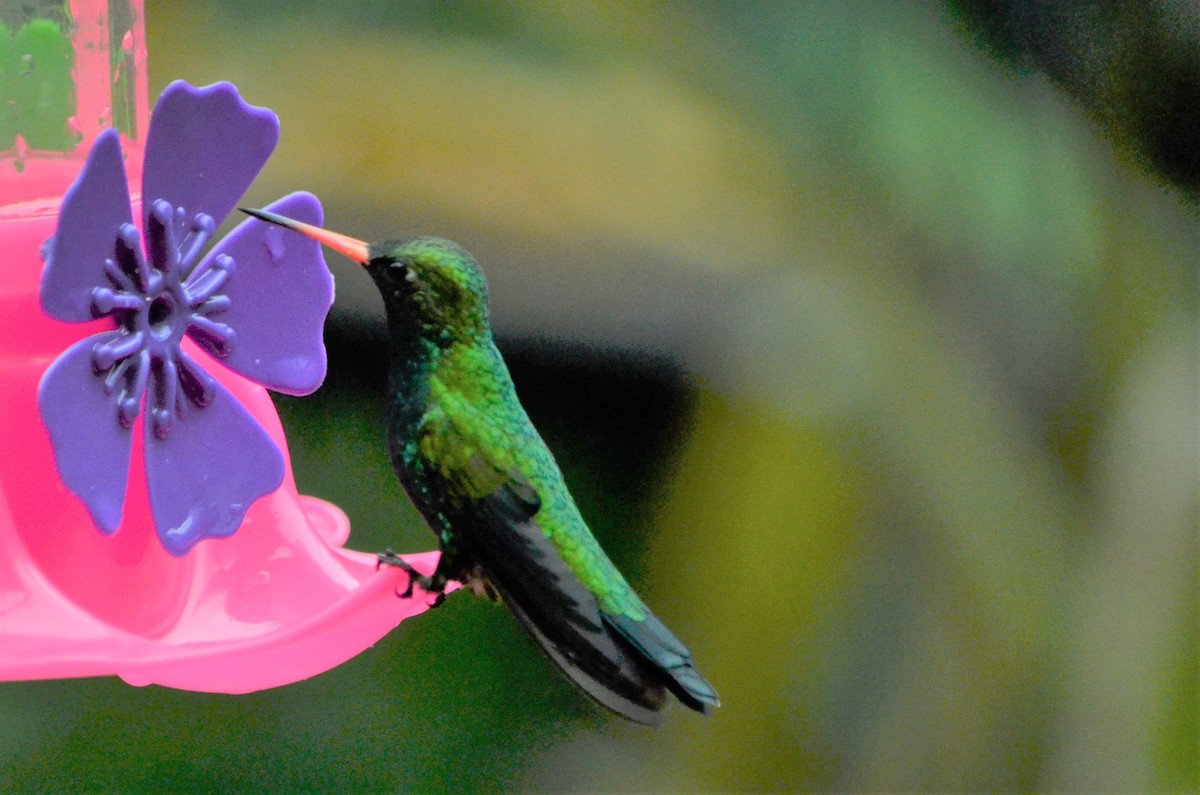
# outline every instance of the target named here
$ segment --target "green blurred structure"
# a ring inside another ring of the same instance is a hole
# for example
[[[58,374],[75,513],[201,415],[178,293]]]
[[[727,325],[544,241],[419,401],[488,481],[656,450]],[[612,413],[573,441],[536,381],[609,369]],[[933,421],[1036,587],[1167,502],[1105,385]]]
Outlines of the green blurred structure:
[[[440,234],[467,245],[490,273],[495,322],[521,392],[601,540],[658,613],[688,642],[725,704],[708,721],[677,709],[661,731],[644,731],[599,711],[557,680],[505,612],[461,594],[344,666],[293,687],[235,698],[129,687],[114,679],[0,686],[0,791],[217,791],[1194,790],[1200,787],[1200,499],[1200,232],[1195,213],[1200,167],[1200,15],[1175,0],[1133,4],[933,2],[592,3],[404,2],[258,4],[214,0],[147,10],[153,96],[168,80],[233,80],[249,101],[276,109],[284,125],[280,149],[246,201],[304,188],[323,197],[329,226],[368,240],[396,232]],[[332,500],[351,514],[354,548],[424,550],[434,543],[392,478],[384,447],[382,309],[365,273],[338,274],[329,383],[312,399],[278,400],[301,490]]]

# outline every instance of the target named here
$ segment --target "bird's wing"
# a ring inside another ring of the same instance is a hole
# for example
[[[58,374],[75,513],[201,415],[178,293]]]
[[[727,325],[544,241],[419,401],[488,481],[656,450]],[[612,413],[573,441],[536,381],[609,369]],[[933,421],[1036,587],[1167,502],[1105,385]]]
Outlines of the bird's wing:
[[[452,527],[462,553],[475,562],[493,588],[544,652],[582,689],[607,708],[641,723],[658,723],[667,698],[662,677],[640,650],[606,624],[595,597],[569,566],[537,518],[542,504],[536,488],[516,466],[504,466],[482,452],[490,448],[478,438],[486,429],[487,418],[474,413],[474,407],[445,400],[428,409],[422,425],[422,451],[442,493],[431,495]]]
[[[643,723],[657,723],[666,699],[660,676],[648,666],[640,653],[608,631],[594,596],[568,566],[535,518],[540,505],[532,485],[518,472],[511,472],[504,484],[486,496],[464,505],[450,517],[453,526],[493,587],[540,647],[576,684],[607,708]]]

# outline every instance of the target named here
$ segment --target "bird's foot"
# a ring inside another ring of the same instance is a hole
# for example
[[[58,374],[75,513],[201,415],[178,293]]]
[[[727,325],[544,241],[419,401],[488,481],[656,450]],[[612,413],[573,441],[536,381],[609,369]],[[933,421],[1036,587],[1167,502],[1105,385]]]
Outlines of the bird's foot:
[[[402,569],[410,576],[407,588],[402,592],[396,594],[401,598],[412,598],[415,586],[419,586],[422,590],[435,596],[434,602],[428,606],[432,608],[440,606],[446,599],[445,590],[448,580],[436,570],[433,575],[427,576],[422,574],[398,554],[389,549],[377,555],[377,569],[383,565],[387,565]]]

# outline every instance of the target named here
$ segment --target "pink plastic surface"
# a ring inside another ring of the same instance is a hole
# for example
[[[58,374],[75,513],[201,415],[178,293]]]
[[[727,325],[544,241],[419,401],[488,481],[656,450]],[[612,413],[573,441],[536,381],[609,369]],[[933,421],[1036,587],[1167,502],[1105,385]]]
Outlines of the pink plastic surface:
[[[350,523],[336,506],[297,493],[279,419],[266,390],[224,369],[212,373],[246,406],[284,451],[287,468],[281,488],[253,504],[239,530],[231,538],[203,541],[184,557],[172,557],[158,542],[150,519],[140,445],[136,440],[124,521],[116,535],[104,536],[95,529],[82,504],[61,485],[36,405],[37,383],[52,360],[73,343],[101,329],[96,323],[66,324],[45,317],[38,306],[39,247],[54,231],[57,203],[46,191],[62,192],[77,172],[96,132],[86,130],[79,158],[56,156],[43,169],[32,152],[20,173],[0,157],[0,418],[0,681],[116,674],[133,685],[157,684],[200,691],[240,693],[291,683],[323,672],[368,648],[405,618],[424,612],[431,597],[397,598],[408,585],[408,574],[393,566],[376,567],[376,556],[344,549]],[[71,3],[76,20],[96,19],[105,3]],[[107,61],[87,47],[77,67],[108,70]],[[408,558],[421,571],[433,571],[436,552]],[[140,163],[140,142],[125,141],[130,163]],[[139,25],[134,45],[144,77],[144,53]],[[96,101],[81,95],[81,108]]]
[[[7,253],[0,290],[0,521],[0,679],[33,679],[115,674],[135,685],[154,683],[193,690],[238,693],[290,683],[320,673],[365,650],[404,619],[426,610],[424,595],[402,600],[395,595],[407,586],[407,574],[391,566],[376,568],[376,556],[343,549],[350,530],[347,518],[336,506],[297,494],[289,459],[282,488],[255,503],[233,538],[201,542],[187,557],[175,558],[162,549],[151,524],[140,455],[134,451],[127,515],[119,533],[107,538],[95,530],[82,504],[59,483],[48,441],[37,414],[36,391],[42,372],[62,349],[96,329],[87,324],[61,324],[43,316],[37,307],[38,247],[53,228],[53,217],[0,217],[0,235]],[[251,411],[286,453],[286,441],[267,391],[225,370],[215,374]],[[432,571],[438,555],[431,553],[409,558],[421,570]]]

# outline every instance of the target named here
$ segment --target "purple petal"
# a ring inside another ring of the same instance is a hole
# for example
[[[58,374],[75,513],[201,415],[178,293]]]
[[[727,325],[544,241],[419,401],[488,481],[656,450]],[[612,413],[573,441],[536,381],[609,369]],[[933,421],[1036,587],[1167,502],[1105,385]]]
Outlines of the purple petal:
[[[39,411],[50,438],[59,474],[66,487],[83,501],[98,529],[107,534],[114,533],[120,524],[128,479],[133,432],[119,421],[115,394],[107,394],[102,378],[96,375],[93,366],[93,347],[121,335],[113,332],[92,336],[76,343],[51,364],[40,381],[38,392]]]
[[[63,321],[78,322],[93,320],[92,295],[93,288],[110,286],[104,274],[105,259],[114,257],[114,244],[121,226],[133,220],[124,164],[117,133],[110,129],[99,133],[80,175],[66,193],[60,209],[56,233],[46,248],[46,261],[41,280],[40,297],[42,308],[50,316]]]
[[[152,430],[153,422],[145,422],[145,465],[152,516],[161,541],[170,554],[182,555],[203,538],[228,536],[236,531],[251,503],[281,486],[285,465],[279,448],[242,404],[222,385],[214,380],[215,394],[211,403],[202,408],[190,405],[185,415],[178,415],[166,438],[161,440]]]
[[[181,81],[175,81],[164,90],[153,110],[146,145],[143,178],[143,213],[147,216],[156,199],[165,200],[176,208],[184,208],[187,219],[206,212],[219,226],[260,170],[275,147],[279,134],[278,118],[271,110],[246,105],[232,84],[223,81],[200,89]]]
[[[227,357],[220,360],[232,370],[275,391],[299,395],[312,393],[322,384],[326,371],[326,353],[323,341],[323,325],[333,299],[333,279],[324,261],[319,243],[305,236],[256,220],[247,220],[219,243],[196,271],[202,273],[212,260],[225,254],[233,258],[237,269],[220,290],[228,298],[229,307],[213,313],[211,319],[232,328],[237,336]],[[313,225],[322,224],[322,206],[313,194],[294,193],[270,205],[267,210]]]

